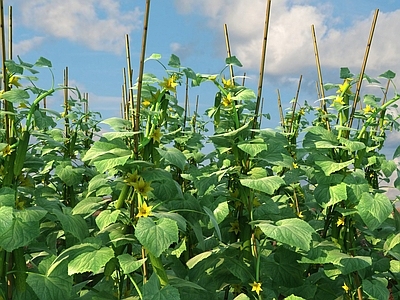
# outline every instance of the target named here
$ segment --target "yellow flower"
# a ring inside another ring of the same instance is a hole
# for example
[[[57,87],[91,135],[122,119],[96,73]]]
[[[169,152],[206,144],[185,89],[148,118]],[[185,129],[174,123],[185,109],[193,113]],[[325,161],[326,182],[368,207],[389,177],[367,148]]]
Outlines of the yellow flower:
[[[136,192],[140,193],[144,198],[146,198],[148,197],[148,193],[152,191],[153,189],[151,186],[151,182],[145,182],[141,176],[140,178],[137,182],[133,183],[132,184]]]
[[[222,104],[226,107],[230,106],[232,103],[231,95],[229,92],[228,95],[223,97]]]
[[[124,179],[124,182],[128,183],[127,184],[127,185],[132,186],[133,186],[133,184],[137,183],[140,177],[137,173],[137,172],[136,170],[133,174],[129,173],[128,173],[126,178]]]
[[[151,215],[152,207],[154,206],[147,206],[147,203],[144,201],[142,205],[142,206],[139,207],[139,211],[137,215],[135,216],[139,218],[140,217],[147,217]]]
[[[344,292],[348,293],[350,289],[345,282],[344,285],[341,287],[346,291]]]
[[[230,223],[231,227],[229,230],[229,232],[235,232],[236,236],[240,231],[239,225],[239,221],[237,220],[233,221],[235,222]]]
[[[11,149],[10,145],[7,145],[7,146],[3,148],[2,153],[3,151],[3,157],[5,157],[9,155],[13,152],[13,149]]]
[[[300,218],[304,218],[304,216],[301,211],[298,213],[297,212],[297,216]]]
[[[299,168],[298,164],[294,162],[292,164],[294,169],[295,169]]]
[[[343,97],[342,97],[338,95],[338,97],[337,95],[333,102],[333,104],[337,103],[338,104],[343,105],[346,103],[343,101]]]
[[[341,94],[352,94],[352,93],[350,89],[350,84],[352,80],[351,78],[348,78],[344,80],[343,84],[339,84],[339,88],[336,93]]]
[[[365,105],[367,106],[363,109],[364,113],[365,114],[374,112],[374,109],[369,105]]]
[[[164,81],[161,83],[160,84],[161,87],[165,88],[165,89],[173,92],[176,93],[176,85],[177,87],[178,83],[176,83],[176,75],[172,75],[172,76],[168,78],[164,78]]]
[[[261,286],[262,284],[255,281],[254,282],[249,284],[252,288],[251,292],[252,291],[255,291],[257,294],[258,295],[260,294],[260,290],[261,292],[262,290]]]
[[[222,78],[222,82],[225,89],[233,88],[234,86],[233,81],[230,79],[226,80],[223,76]]]
[[[151,105],[151,102],[149,100],[145,99],[142,103],[142,105],[146,108]]]
[[[301,115],[305,115],[305,109],[303,108],[302,107],[299,111],[300,116]]]
[[[154,130],[150,137],[153,139],[153,142],[157,142],[160,143],[161,141],[162,134],[161,132],[161,128],[158,128]]]
[[[211,75],[207,78],[212,81],[216,80],[217,76],[218,75]]]
[[[338,219],[336,223],[337,227],[342,226],[345,224],[345,218],[343,215],[342,217]]]
[[[12,85],[16,87],[20,87],[22,86],[19,82],[19,77],[17,77],[13,75],[9,78],[9,85],[12,86]]]

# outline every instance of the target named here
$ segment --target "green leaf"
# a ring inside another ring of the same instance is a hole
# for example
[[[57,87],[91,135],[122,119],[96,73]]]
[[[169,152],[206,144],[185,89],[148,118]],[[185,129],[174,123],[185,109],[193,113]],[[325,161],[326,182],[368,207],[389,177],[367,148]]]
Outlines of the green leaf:
[[[378,77],[382,77],[388,79],[394,79],[396,75],[396,73],[392,72],[394,71],[389,70],[384,73],[378,76]]]
[[[156,257],[159,257],[163,252],[169,248],[172,243],[178,242],[178,227],[176,221],[166,218],[159,219],[156,224],[151,218],[146,217],[139,219],[136,226],[135,235],[141,244]]]
[[[356,141],[352,141],[341,137],[339,140],[340,143],[344,145],[345,148],[352,152],[354,152],[366,148],[366,146],[364,143]]]
[[[127,137],[132,137],[135,135],[139,134],[141,132],[129,132],[123,131],[121,132],[107,132],[103,133],[103,137],[110,141],[114,139],[126,138]]]
[[[181,66],[180,60],[179,57],[174,54],[171,54],[170,61],[169,59],[168,66],[175,68],[180,68]]]
[[[69,299],[70,297],[72,286],[72,277],[58,276],[47,276],[42,274],[34,273],[28,273],[28,276],[26,280],[27,284],[31,287],[39,299],[44,300],[65,299]]]
[[[171,164],[176,166],[182,170],[184,170],[184,169],[186,162],[186,158],[184,154],[179,150],[173,147],[169,148],[160,149],[162,148],[156,148],[156,149],[163,158]]]
[[[369,296],[368,299],[374,299],[378,300],[383,299],[389,299],[390,293],[387,287],[388,283],[386,279],[382,278],[378,278],[380,279],[374,279],[370,280],[364,279],[362,282],[363,291]]]
[[[15,199],[16,195],[15,194],[15,190],[11,188],[7,187],[3,187],[1,188],[0,189],[0,207],[5,206],[15,207]]]
[[[51,68],[52,66],[52,62],[47,59],[43,57],[41,57],[35,62],[35,66],[43,67],[47,67]]]
[[[354,74],[353,75],[348,67],[342,67],[340,70],[340,78],[343,79],[351,78],[355,75]]]
[[[109,210],[104,210],[96,217],[95,221],[100,230],[102,230],[111,224],[115,222],[118,218],[120,211],[120,210],[111,211]]]
[[[121,131],[125,130],[128,131],[130,130],[132,126],[131,121],[124,119],[116,117],[112,117],[104,120],[99,123],[102,123],[108,125],[115,131]]]
[[[256,96],[253,90],[247,88],[243,88],[232,97],[232,100],[240,100],[244,101],[247,100],[251,100],[256,99]]]
[[[214,253],[211,251],[206,251],[208,252],[203,252],[195,256],[188,260],[186,264],[190,270],[191,269],[194,268],[197,264],[205,259],[206,259],[212,255]]]
[[[333,173],[341,170],[347,167],[353,163],[353,159],[345,162],[341,162],[339,163],[335,162],[327,157],[317,155],[319,156],[314,157],[314,161],[317,166],[320,167],[323,172],[324,172],[326,176],[330,176]]]
[[[155,274],[153,274],[150,278],[148,282],[143,286],[143,299],[150,300],[181,300],[180,295],[178,289],[170,285],[167,285],[162,288],[160,286],[159,280]]]
[[[250,141],[245,141],[241,142],[237,145],[238,147],[239,148],[246,153],[247,153],[253,157],[254,157],[259,153],[265,150],[267,150],[267,146],[263,140],[261,139],[257,139],[249,142]]]
[[[40,235],[39,222],[48,212],[38,207],[33,207],[18,211],[14,211],[13,207],[4,206],[0,208],[0,246],[7,251],[10,252],[16,249],[27,245]]]
[[[393,159],[394,159],[400,156],[400,144],[396,149],[393,155]]]
[[[144,263],[146,260],[146,258],[144,259],[137,260],[129,254],[126,253],[121,255],[117,256],[120,266],[125,274],[129,274],[135,271],[141,267]]]
[[[88,236],[89,232],[87,224],[83,218],[79,215],[72,215],[70,209],[66,209],[64,213],[58,210],[54,209],[53,208],[52,213],[56,215],[57,218],[60,222],[64,231],[70,233],[81,241],[87,236]]]
[[[197,76],[195,72],[190,68],[187,68],[183,69],[184,74],[185,72],[186,77],[191,78],[189,79],[196,80],[197,78]]]
[[[232,64],[233,65],[240,67],[242,67],[243,66],[239,60],[238,60],[236,56],[230,56],[232,57],[228,57],[225,59],[225,63],[228,65]]]
[[[209,217],[212,224],[212,227],[214,227],[216,232],[219,239],[222,240],[221,232],[216,219],[213,213],[208,207],[204,206],[203,209]]]
[[[11,90],[10,90],[1,94],[1,98],[6,100],[12,103],[18,104],[21,103],[27,103],[27,99],[31,98],[30,97],[29,93],[27,91],[20,89],[13,89]]]
[[[160,60],[162,58],[161,54],[156,53],[152,53],[149,57],[145,59],[145,62],[149,60]]]
[[[242,293],[240,294],[233,299],[235,300],[250,300],[250,298],[245,294]]]
[[[390,177],[392,174],[397,168],[397,164],[392,160],[383,160],[381,164],[381,169],[384,174],[386,177]]]
[[[108,200],[104,200],[100,197],[91,197],[81,200],[71,211],[72,215],[80,215],[78,214],[86,215],[90,215],[92,214],[104,205],[107,201]]]
[[[287,300],[305,300],[304,298],[296,296],[292,294],[292,295],[289,296],[283,299]]]
[[[64,161],[57,165],[55,169],[55,174],[68,186],[73,186],[81,183],[82,182],[83,174],[85,171],[85,169],[80,167],[73,167],[70,162]]]
[[[330,131],[320,126],[313,126],[315,127],[307,128],[307,132],[303,140],[303,147],[306,148],[327,149],[336,148],[338,145],[337,137]]]
[[[286,183],[284,181],[281,177],[277,176],[270,176],[265,178],[253,179],[246,178],[244,179],[240,179],[240,181],[242,185],[253,189],[259,191],[264,192],[271,195],[282,185]]]
[[[312,239],[312,235],[315,231],[308,223],[300,219],[294,218],[284,219],[279,221],[274,225],[269,223],[263,222],[257,224],[266,236],[275,240],[306,251],[310,251],[310,246]]]
[[[386,195],[382,194],[376,194],[373,196],[368,192],[362,194],[360,201],[356,208],[357,208],[359,214],[366,225],[367,225],[368,229],[372,231],[376,229],[389,217],[393,210],[393,207],[389,199]]]
[[[112,248],[108,247],[101,247],[103,248],[92,250],[93,251],[83,253],[77,256],[68,263],[68,275],[71,275],[79,273],[92,272],[97,275],[104,266],[105,266],[108,261],[114,257],[114,252]]]
[[[385,255],[386,255],[388,251],[392,250],[393,248],[399,244],[400,244],[400,233],[397,233],[399,234],[389,236],[387,240],[385,241],[383,249],[385,251]]]

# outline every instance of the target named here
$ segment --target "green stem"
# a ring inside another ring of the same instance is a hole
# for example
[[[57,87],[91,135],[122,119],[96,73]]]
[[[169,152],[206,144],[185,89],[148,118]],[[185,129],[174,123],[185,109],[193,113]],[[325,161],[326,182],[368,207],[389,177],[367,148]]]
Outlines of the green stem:
[[[25,291],[27,286],[26,283],[27,273],[25,257],[24,253],[24,249],[22,247],[18,248],[13,251],[13,256],[15,267],[15,286],[17,291],[19,292],[23,292]]]
[[[135,281],[129,273],[128,275],[127,275],[134,286],[138,294],[140,299],[143,299],[143,297],[139,287]]]
[[[161,286],[165,286],[168,285],[169,281],[165,270],[160,257],[158,257],[154,256],[151,252],[147,252],[147,254],[150,259],[151,265],[152,263],[153,270],[159,279],[160,281]]]

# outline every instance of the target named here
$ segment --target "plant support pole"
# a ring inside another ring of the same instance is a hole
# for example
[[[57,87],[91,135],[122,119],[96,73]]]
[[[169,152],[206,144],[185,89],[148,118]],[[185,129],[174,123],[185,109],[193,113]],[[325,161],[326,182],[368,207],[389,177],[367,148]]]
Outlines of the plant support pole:
[[[259,77],[256,106],[255,110],[255,114],[253,124],[253,129],[257,129],[257,117],[259,113],[260,107],[261,98],[263,81],[264,75],[265,64],[265,60],[267,44],[268,31],[269,23],[270,12],[271,4],[271,0],[267,0],[266,15],[265,17],[264,32],[262,50],[260,66]]]
[[[324,91],[322,75],[318,50],[316,37],[314,25],[312,25],[311,28],[314,47],[314,51],[318,75],[319,89],[321,97],[321,104],[323,111],[324,114],[327,114],[327,109],[325,99],[325,95]],[[330,131],[330,125],[328,120],[326,118],[326,129]]]
[[[150,0],[146,0],[146,4],[144,21],[144,25],[142,39],[142,43],[140,61],[138,78],[138,82],[137,101],[135,115],[135,126],[134,130],[137,132],[139,131],[140,113],[141,93],[143,77],[144,68],[145,54],[147,38],[148,22],[149,18],[150,4]],[[135,135],[136,140],[135,147],[136,147],[135,151],[136,156],[138,156],[138,135]]]
[[[231,58],[231,52],[229,38],[227,24],[224,24],[224,30],[225,38],[227,53],[227,57]],[[231,81],[234,86],[235,84],[234,80],[234,76],[233,65],[232,64],[229,65]]]
[[[353,119],[357,104],[362,84],[362,82],[368,58],[374,32],[376,24],[379,11],[379,9],[376,9],[374,15],[372,23],[368,40],[366,48],[362,65],[359,77],[357,84],[355,93],[351,112],[348,125],[348,128],[351,128],[352,126]]]

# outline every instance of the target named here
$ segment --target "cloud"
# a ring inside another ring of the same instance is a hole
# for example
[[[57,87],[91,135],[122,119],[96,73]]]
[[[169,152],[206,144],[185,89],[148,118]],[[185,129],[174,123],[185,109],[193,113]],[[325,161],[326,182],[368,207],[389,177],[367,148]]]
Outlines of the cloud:
[[[284,75],[297,75],[306,70],[315,70],[315,61],[311,31],[311,24],[315,26],[322,68],[338,68],[342,66],[348,66],[355,73],[359,72],[363,58],[371,25],[373,12],[366,18],[356,16],[351,24],[347,24],[333,14],[333,7],[328,3],[323,3],[316,1],[282,0],[272,2],[269,26],[268,42],[266,60],[266,69],[269,74],[279,76]],[[236,0],[233,6],[231,0],[174,0],[181,13],[195,13],[204,15],[208,20],[206,24],[212,29],[221,30],[224,23],[228,25],[232,54],[237,56],[246,67],[255,70],[259,67],[266,6],[266,0],[253,0],[250,6],[248,0]],[[390,68],[395,70],[400,68],[400,62],[397,58],[400,44],[396,30],[400,27],[400,10],[379,14],[378,20],[367,66],[367,70],[383,72]],[[224,46],[219,39],[219,48]]]
[[[120,53],[124,50],[125,40],[124,36],[137,29],[140,23],[139,18],[141,14],[138,7],[131,11],[121,11],[119,1],[113,0],[88,0],[84,1],[76,0],[32,0],[21,2],[19,9],[21,13],[23,24],[31,29],[46,33],[50,36],[58,38],[65,38],[73,42],[81,43],[94,50],[107,51],[109,52]]]
[[[44,42],[45,38],[41,36],[37,36],[24,40],[19,41],[15,43],[13,43],[13,52],[19,55],[23,55],[23,54],[27,53],[33,49],[34,49],[39,46]]]

